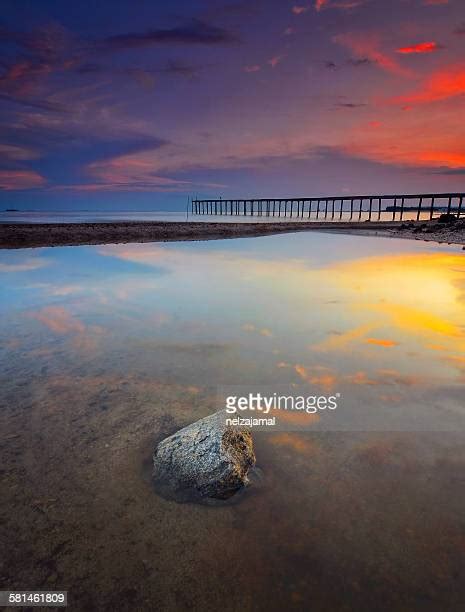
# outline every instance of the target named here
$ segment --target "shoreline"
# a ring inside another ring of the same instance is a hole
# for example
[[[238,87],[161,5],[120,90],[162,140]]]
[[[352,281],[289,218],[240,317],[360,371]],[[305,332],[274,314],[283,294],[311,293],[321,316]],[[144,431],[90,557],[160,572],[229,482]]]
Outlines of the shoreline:
[[[465,245],[465,220],[442,224],[434,221],[403,222],[399,221],[387,222],[274,222],[259,223],[183,222],[172,221],[154,222],[150,221],[134,222],[121,221],[96,223],[10,224],[0,224],[0,249],[11,249],[129,243],[211,240],[263,236],[287,233],[313,231],[348,234],[412,239],[452,244]]]

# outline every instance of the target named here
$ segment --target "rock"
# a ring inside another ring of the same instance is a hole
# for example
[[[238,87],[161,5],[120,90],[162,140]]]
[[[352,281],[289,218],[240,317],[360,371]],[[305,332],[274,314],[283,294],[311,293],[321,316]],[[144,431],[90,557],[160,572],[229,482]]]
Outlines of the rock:
[[[235,428],[225,425],[225,412],[221,411],[202,419],[180,430],[159,443],[153,453],[153,479],[161,494],[182,501],[186,501],[205,498],[227,499],[248,483],[247,473],[255,463],[252,436],[250,430],[243,428]]]
[[[448,213],[444,213],[439,216],[438,221],[440,223],[447,223],[452,224],[456,223],[457,220],[456,215]]]

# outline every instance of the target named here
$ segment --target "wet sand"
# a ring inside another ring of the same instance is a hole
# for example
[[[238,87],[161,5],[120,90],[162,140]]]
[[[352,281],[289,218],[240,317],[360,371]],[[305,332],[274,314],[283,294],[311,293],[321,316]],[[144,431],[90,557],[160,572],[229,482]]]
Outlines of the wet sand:
[[[349,222],[290,222],[243,223],[201,222],[136,222],[90,223],[24,224],[0,224],[0,248],[10,249],[55,246],[109,244],[136,242],[203,240],[261,236],[274,234],[307,231],[322,231],[391,237],[401,237],[459,244],[465,244],[465,221],[460,221],[454,225],[431,222]]]

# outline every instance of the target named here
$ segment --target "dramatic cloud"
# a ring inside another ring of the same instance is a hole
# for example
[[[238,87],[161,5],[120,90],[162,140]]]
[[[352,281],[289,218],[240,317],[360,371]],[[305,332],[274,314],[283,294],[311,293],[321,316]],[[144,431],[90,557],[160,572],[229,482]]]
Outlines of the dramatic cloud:
[[[397,53],[404,54],[415,54],[430,53],[434,51],[441,49],[441,46],[434,42],[425,42],[397,49]]]
[[[144,22],[125,0],[122,12],[114,13],[111,23],[86,19],[85,10],[79,5],[71,16],[60,3],[53,12],[44,7],[39,25],[27,31],[22,12],[15,3],[9,3],[0,32],[2,59],[0,66],[0,183],[6,207],[26,205],[29,195],[20,190],[37,190],[36,202],[61,204],[64,191],[85,192],[88,203],[111,202],[106,192],[138,192],[137,199],[148,203],[150,191],[169,194],[152,199],[160,205],[181,202],[180,192],[226,195],[254,193],[284,196],[294,190],[311,193],[389,188],[392,183],[405,190],[459,188],[463,174],[464,132],[460,97],[465,90],[460,44],[450,44],[439,54],[440,43],[465,30],[457,3],[449,2],[450,10],[420,8],[424,0],[390,3],[355,0],[294,0],[285,7],[277,0],[249,2],[189,4],[182,8],[176,1],[171,8],[157,2],[144,12]],[[416,4],[420,19],[405,23],[405,4]],[[356,21],[336,14],[364,7]],[[132,205],[121,193],[111,201],[115,206]],[[184,21],[173,21],[175,15],[183,15]],[[311,50],[308,36],[311,27]]]

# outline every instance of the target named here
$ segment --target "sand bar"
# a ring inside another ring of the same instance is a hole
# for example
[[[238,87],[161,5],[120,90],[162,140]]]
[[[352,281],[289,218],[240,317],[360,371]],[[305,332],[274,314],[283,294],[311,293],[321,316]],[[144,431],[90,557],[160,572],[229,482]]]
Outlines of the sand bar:
[[[202,240],[262,236],[274,234],[307,231],[320,231],[417,239],[460,244],[465,244],[465,219],[453,224],[440,224],[436,222],[350,222],[267,222],[263,223],[181,222],[112,222],[104,223],[0,224],[0,247],[9,249],[75,245],[87,245],[116,243]]]

